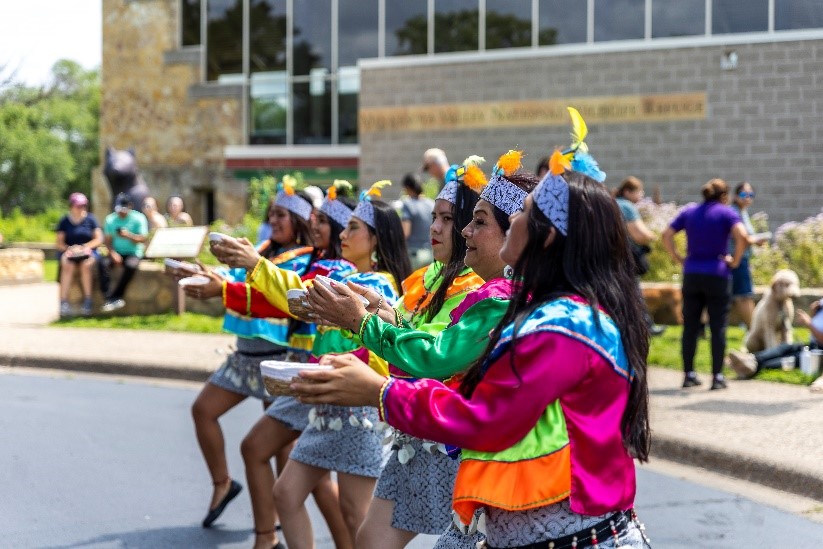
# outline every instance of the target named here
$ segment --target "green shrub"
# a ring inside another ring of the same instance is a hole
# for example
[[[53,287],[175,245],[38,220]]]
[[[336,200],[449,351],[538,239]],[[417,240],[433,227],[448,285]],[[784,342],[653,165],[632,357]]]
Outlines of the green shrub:
[[[6,216],[0,215],[0,232],[4,237],[4,243],[21,242],[44,242],[54,243],[56,239],[56,226],[59,220],[67,211],[61,208],[51,208],[41,213],[33,215],[25,215],[19,208],[15,208]]]

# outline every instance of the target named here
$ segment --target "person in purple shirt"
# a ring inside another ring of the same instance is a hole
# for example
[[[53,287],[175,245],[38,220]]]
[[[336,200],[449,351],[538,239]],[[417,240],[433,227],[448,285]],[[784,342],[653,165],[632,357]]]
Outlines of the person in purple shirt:
[[[722,372],[726,341],[726,328],[731,298],[731,270],[739,265],[747,244],[745,228],[738,214],[727,205],[729,196],[728,186],[724,180],[715,177],[700,188],[704,202],[684,208],[662,235],[663,245],[672,258],[683,266],[682,300],[683,328],[681,343],[681,353],[685,376],[683,384],[684,389],[702,384],[694,372],[694,361],[701,316],[704,307],[708,311],[711,336],[712,366],[713,377],[711,390],[726,388],[726,382]],[[685,259],[677,250],[674,241],[674,234],[685,229],[687,241],[687,251]],[[730,255],[727,248],[730,237],[735,240],[734,256]]]

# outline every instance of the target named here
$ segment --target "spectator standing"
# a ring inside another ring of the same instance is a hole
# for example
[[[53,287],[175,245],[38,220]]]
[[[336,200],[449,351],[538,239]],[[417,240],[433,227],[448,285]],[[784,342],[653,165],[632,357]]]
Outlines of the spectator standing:
[[[167,201],[166,205],[168,226],[170,227],[193,226],[193,221],[190,215],[184,211],[185,207],[184,203],[181,197],[177,196],[171,196]]]
[[[615,191],[616,201],[619,207],[630,238],[630,246],[637,268],[638,277],[646,273],[649,268],[647,254],[651,251],[649,244],[657,237],[647,226],[642,219],[636,205],[644,196],[643,181],[633,176],[628,176]],[[646,320],[651,335],[659,335],[666,331],[664,327],[655,325],[651,316],[646,309]]]
[[[76,269],[80,270],[82,291],[84,297],[81,310],[82,316],[90,316],[92,312],[92,269],[98,258],[96,248],[103,243],[103,233],[94,215],[88,212],[88,199],[83,193],[75,192],[69,196],[69,212],[60,219],[57,226],[56,244],[60,266],[60,317],[70,316],[73,312],[68,299],[70,289]]]
[[[148,232],[148,221],[142,213],[132,210],[132,198],[124,192],[116,196],[115,211],[106,217],[104,229],[105,241],[110,254],[100,262],[101,289],[106,297],[106,301],[102,308],[102,312],[112,312],[125,307],[124,295],[127,287],[136,272],[139,262],[143,255]],[[110,292],[110,270],[113,265],[122,265],[123,272],[114,290]]]
[[[155,230],[159,228],[164,228],[168,227],[168,223],[165,217],[159,212],[156,200],[152,197],[147,197],[144,201],[142,207],[142,213],[146,216],[149,226],[149,230]]]
[[[402,201],[400,216],[413,270],[416,270],[431,263],[433,258],[429,230],[432,220],[432,214],[434,207],[434,201],[423,195],[422,181],[414,173],[407,173],[402,180],[402,187],[408,197]]]
[[[445,183],[445,176],[450,167],[445,152],[438,148],[432,148],[425,151],[423,159],[422,171],[426,173],[437,181],[441,189]]]
[[[683,265],[682,299],[683,303],[683,331],[681,341],[681,352],[685,376],[683,384],[684,389],[702,384],[694,372],[694,361],[701,316],[704,307],[708,310],[711,339],[712,369],[713,375],[711,390],[727,388],[722,371],[726,342],[726,328],[730,303],[730,269],[738,266],[746,246],[745,229],[738,214],[728,206],[728,186],[724,180],[718,178],[708,181],[701,189],[704,202],[686,207],[672,222],[662,235],[664,247],[674,260]],[[685,229],[687,240],[687,253],[685,257],[680,255],[674,244],[674,234]],[[727,253],[727,243],[730,237],[734,237],[735,247],[733,256]]]
[[[748,330],[751,326],[752,317],[755,306],[753,284],[750,265],[751,250],[750,245],[764,245],[769,239],[756,235],[748,211],[756,194],[751,186],[747,181],[736,185],[732,207],[739,215],[747,233],[746,238],[747,246],[739,266],[732,270],[732,303],[739,313],[741,319],[745,324]],[[735,242],[729,241],[729,253],[733,253]]]

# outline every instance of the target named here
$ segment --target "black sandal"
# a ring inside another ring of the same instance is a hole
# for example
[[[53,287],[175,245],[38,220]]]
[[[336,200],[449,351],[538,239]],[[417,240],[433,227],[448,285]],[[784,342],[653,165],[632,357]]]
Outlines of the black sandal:
[[[214,522],[222,513],[226,507],[242,490],[242,485],[232,479],[227,493],[214,509],[210,509],[207,514],[202,523],[202,528],[209,528]],[[222,484],[225,480],[214,483],[215,485]]]
[[[260,536],[274,534],[279,530],[283,530],[279,524],[273,530],[259,531],[255,530],[255,535]],[[287,549],[285,545],[281,541],[277,540],[275,544],[273,545],[272,549]]]

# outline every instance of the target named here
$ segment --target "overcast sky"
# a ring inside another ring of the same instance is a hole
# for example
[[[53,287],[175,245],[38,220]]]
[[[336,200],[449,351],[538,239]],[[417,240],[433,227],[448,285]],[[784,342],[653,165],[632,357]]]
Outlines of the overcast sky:
[[[57,60],[65,58],[76,61],[88,69],[99,67],[101,59],[101,0],[0,0],[0,65],[7,65],[6,75],[10,69],[17,69],[17,79],[33,85],[45,83],[48,79],[51,67]]]

